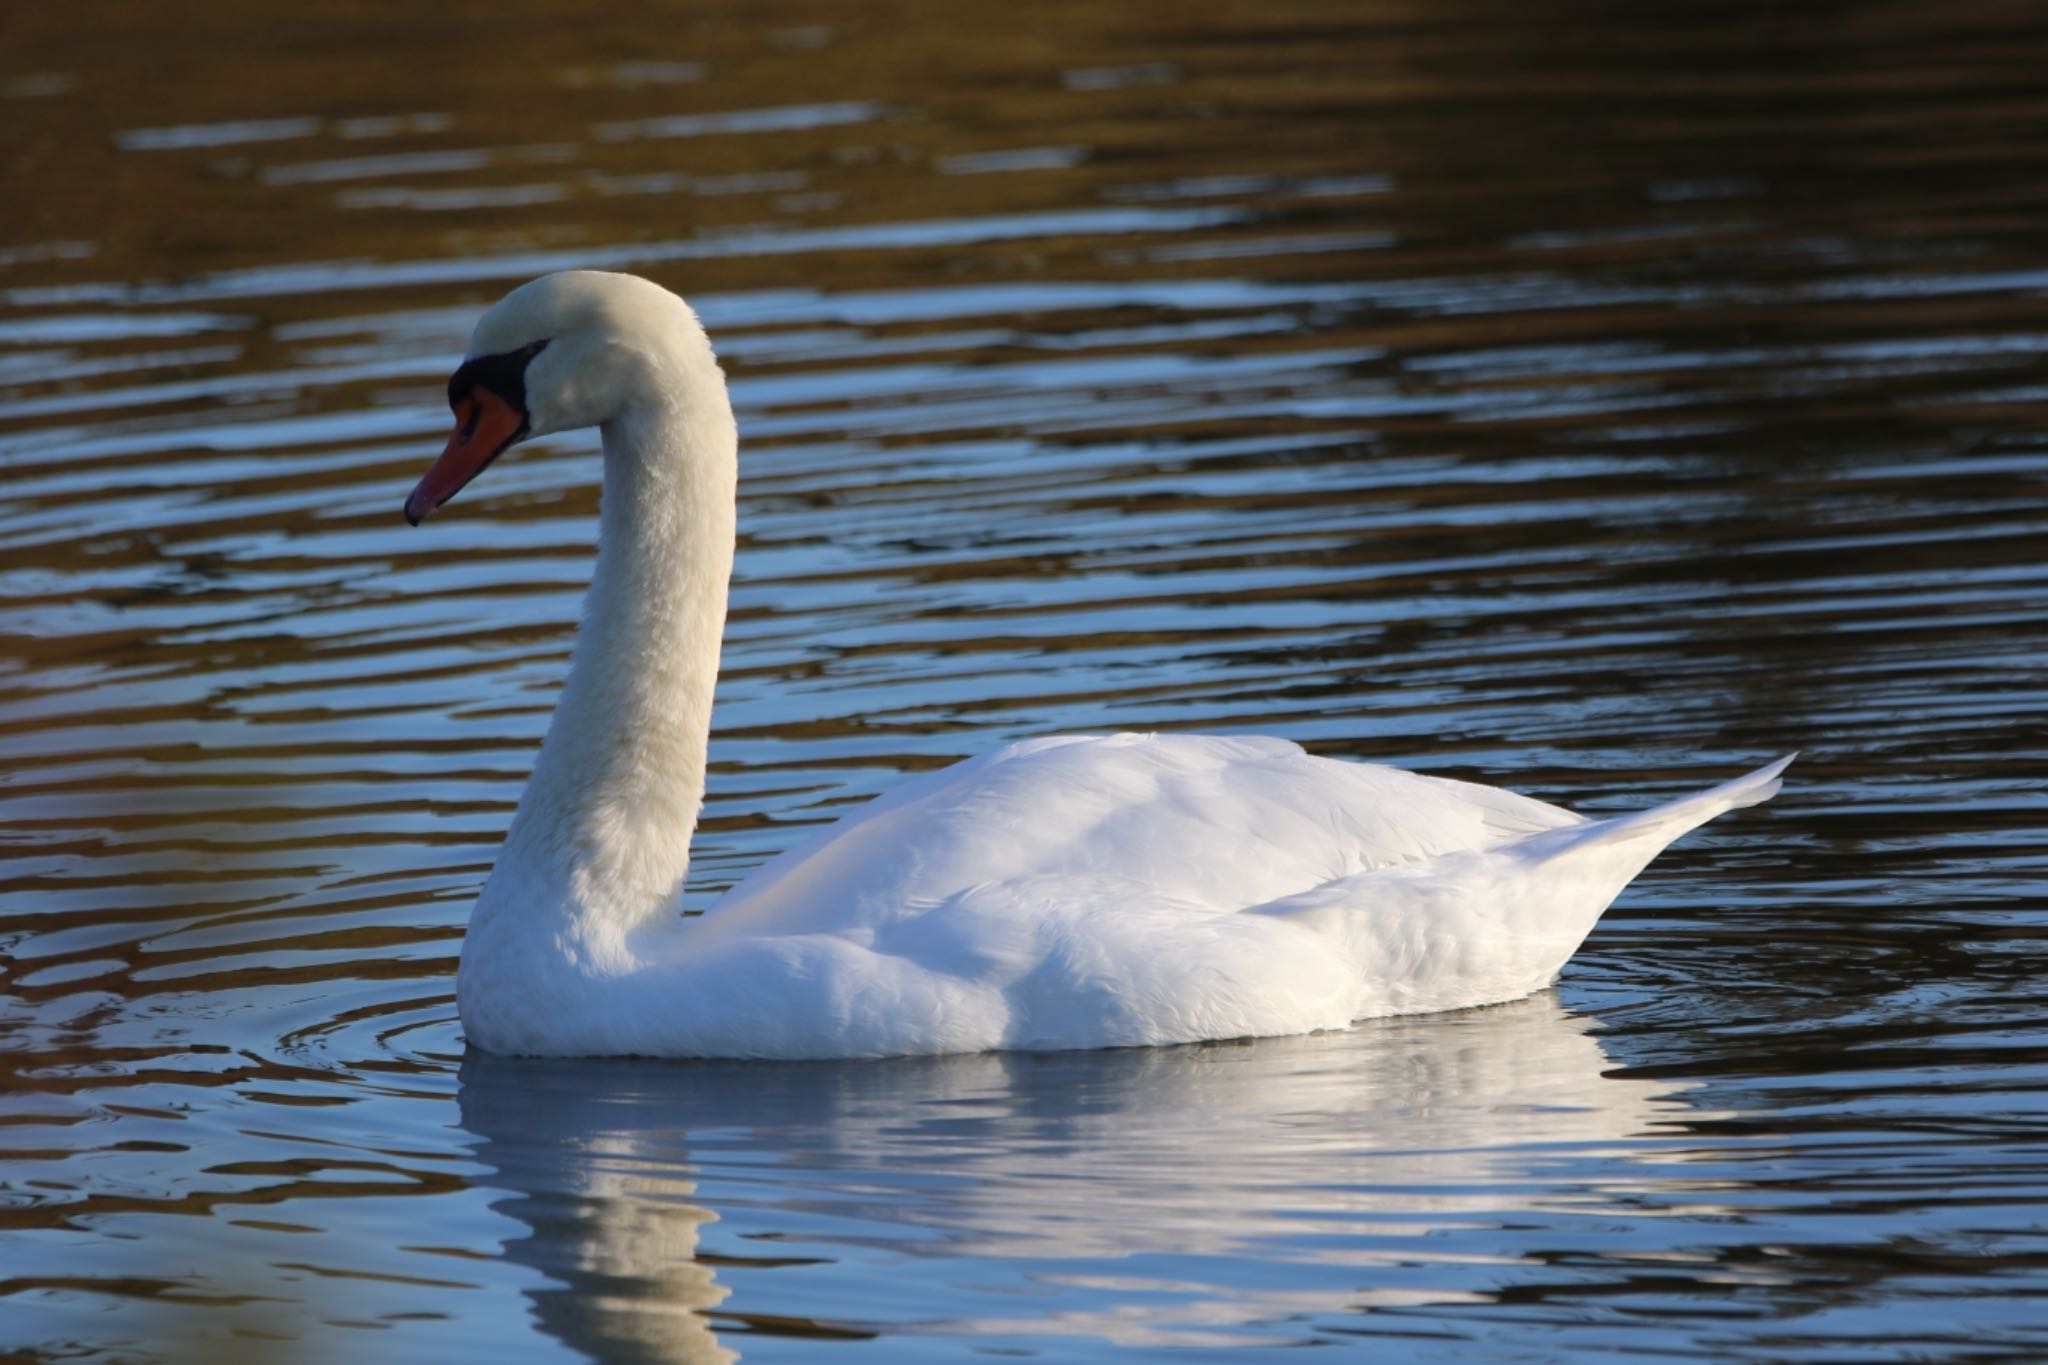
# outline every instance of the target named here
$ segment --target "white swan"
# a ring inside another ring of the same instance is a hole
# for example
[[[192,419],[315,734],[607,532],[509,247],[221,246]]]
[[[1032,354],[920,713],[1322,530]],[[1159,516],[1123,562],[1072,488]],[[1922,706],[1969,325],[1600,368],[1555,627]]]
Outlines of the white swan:
[[[1363,1017],[1506,1002],[1546,986],[1617,893],[1671,840],[1723,811],[1769,798],[1788,757],[1720,787],[1631,816],[1595,821],[1511,792],[1312,756],[1282,739],[1164,735],[1036,738],[913,780],[773,860],[694,922],[676,908],[704,787],[705,754],[734,543],[737,434],[721,371],[694,313],[666,289],[630,275],[568,271],[522,285],[484,315],[448,388],[458,430],[405,505],[416,525],[514,442],[536,435],[597,424],[605,448],[600,547],[567,682],[501,853],[472,911],[457,978],[458,1007],[468,1043],[501,1054],[811,1058],[1159,1044],[1338,1028]]]

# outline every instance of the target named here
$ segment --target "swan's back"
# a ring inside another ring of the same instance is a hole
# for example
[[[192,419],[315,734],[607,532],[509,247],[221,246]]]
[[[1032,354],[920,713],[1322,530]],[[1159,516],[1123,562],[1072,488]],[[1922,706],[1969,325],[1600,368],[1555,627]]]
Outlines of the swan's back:
[[[870,931],[922,915],[961,891],[1049,879],[1114,879],[1135,896],[1197,914],[1234,913],[1344,878],[1461,851],[1490,848],[1535,832],[1582,822],[1572,812],[1498,789],[1312,756],[1290,741],[1259,737],[1124,734],[1027,740],[905,783],[821,834],[786,851],[725,899],[699,926],[720,932],[779,933]]]

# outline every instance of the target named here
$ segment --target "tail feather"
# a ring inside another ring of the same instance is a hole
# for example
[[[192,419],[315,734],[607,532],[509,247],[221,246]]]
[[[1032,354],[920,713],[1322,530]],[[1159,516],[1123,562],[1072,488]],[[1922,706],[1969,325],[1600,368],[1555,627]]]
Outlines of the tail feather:
[[[1533,862],[1545,863],[1598,849],[1629,855],[1623,860],[1633,864],[1622,881],[1636,875],[1667,843],[1725,812],[1767,801],[1778,794],[1779,776],[1798,755],[1796,751],[1729,782],[1633,813],[1542,832],[1507,846]]]
[[[1741,777],[1638,813],[1606,819],[1579,820],[1495,845],[1342,878],[1251,911],[1286,919],[1325,935],[1353,963],[1359,984],[1354,1017],[1454,1008],[1519,998],[1550,982],[1619,892],[1670,842],[1725,811],[1765,801],[1779,790],[1779,776],[1796,755],[1789,755]]]

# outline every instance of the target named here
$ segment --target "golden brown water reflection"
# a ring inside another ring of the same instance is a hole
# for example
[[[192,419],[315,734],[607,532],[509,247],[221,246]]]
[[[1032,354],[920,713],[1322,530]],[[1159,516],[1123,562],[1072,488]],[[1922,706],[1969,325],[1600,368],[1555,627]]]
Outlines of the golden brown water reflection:
[[[52,1358],[823,1360],[879,1338],[897,1360],[1009,1351],[1065,1360],[1360,1344],[1386,1357],[1879,1359],[2048,1352],[2041,795],[2048,387],[2048,12],[2024,4],[1596,4],[865,5],[168,7],[112,0],[0,16],[0,648],[0,1350]],[[1611,810],[1804,747],[1787,795],[1675,850],[1605,920],[1552,999],[1317,1038],[1138,1054],[790,1068],[464,1063],[448,987],[462,923],[547,718],[590,559],[598,470],[583,436],[525,450],[419,533],[397,507],[443,433],[439,388],[478,308],[524,277],[567,265],[637,269],[692,297],[728,359],[745,438],[741,550],[693,900],[700,905],[809,825],[917,770],[1026,734],[1105,728],[1243,728]]]

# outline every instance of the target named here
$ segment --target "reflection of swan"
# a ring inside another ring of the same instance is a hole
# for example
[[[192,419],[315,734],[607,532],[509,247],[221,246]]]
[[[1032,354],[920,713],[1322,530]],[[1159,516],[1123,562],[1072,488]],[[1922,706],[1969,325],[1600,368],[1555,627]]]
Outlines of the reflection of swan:
[[[1670,1083],[1611,1076],[1599,1043],[1547,993],[1491,1009],[1372,1022],[1349,1032],[1241,1043],[1043,1056],[1004,1054],[772,1067],[730,1063],[513,1061],[472,1052],[462,1068],[461,1111],[491,1185],[515,1195],[495,1206],[532,1227],[506,1253],[567,1287],[536,1295],[543,1327],[595,1358],[700,1360],[710,1343],[700,1320],[686,1332],[673,1325],[689,1309],[747,1321],[761,1301],[799,1303],[813,1273],[840,1305],[877,1263],[914,1262],[884,1278],[904,1285],[902,1303],[873,1304],[874,1323],[946,1313],[972,1334],[1068,1332],[1158,1343],[1288,1313],[1461,1296],[1502,1276],[1501,1222],[1588,1204],[1587,1164],[1597,1157],[1602,1185],[1630,1198],[1629,1163],[1614,1156],[1691,1106],[1659,1098]],[[791,1269],[735,1258],[721,1288],[687,1259],[704,1213],[707,1204],[737,1220],[724,1248],[775,1248]],[[1150,1257],[1171,1259],[1181,1284],[1136,1283]],[[673,1332],[671,1354],[605,1354]],[[1061,1291],[1080,1276],[1090,1292]]]
[[[1306,1032],[1373,1016],[1518,999],[1548,983],[1617,892],[1673,838],[1723,811],[1770,796],[1783,761],[1720,787],[1634,816],[1599,821],[1491,788],[1309,757],[1293,744],[1269,739],[1133,735],[1033,740],[913,781],[768,865],[692,926],[674,919],[697,814],[733,543],[737,437],[722,375],[693,313],[669,292],[632,277],[573,271],[522,286],[484,316],[449,390],[459,429],[405,506],[417,523],[507,448],[528,435],[599,424],[606,452],[601,548],[569,679],[501,855],[472,915],[457,982],[468,1041],[509,1053],[806,1057],[1080,1048]]]
[[[701,1313],[726,1297],[709,1268],[696,1261],[699,1226],[713,1216],[689,1202],[695,1186],[666,1160],[650,1164],[635,1150],[641,1135],[592,1129],[571,1134],[550,1129],[547,1141],[519,1142],[506,1127],[545,1127],[517,1096],[464,1093],[464,1120],[496,1135],[484,1150],[500,1184],[518,1193],[497,1209],[530,1227],[531,1233],[506,1245],[506,1255],[545,1274],[557,1287],[528,1291],[541,1329],[599,1360],[627,1365],[686,1362],[690,1365],[721,1365],[738,1357],[719,1344]]]

